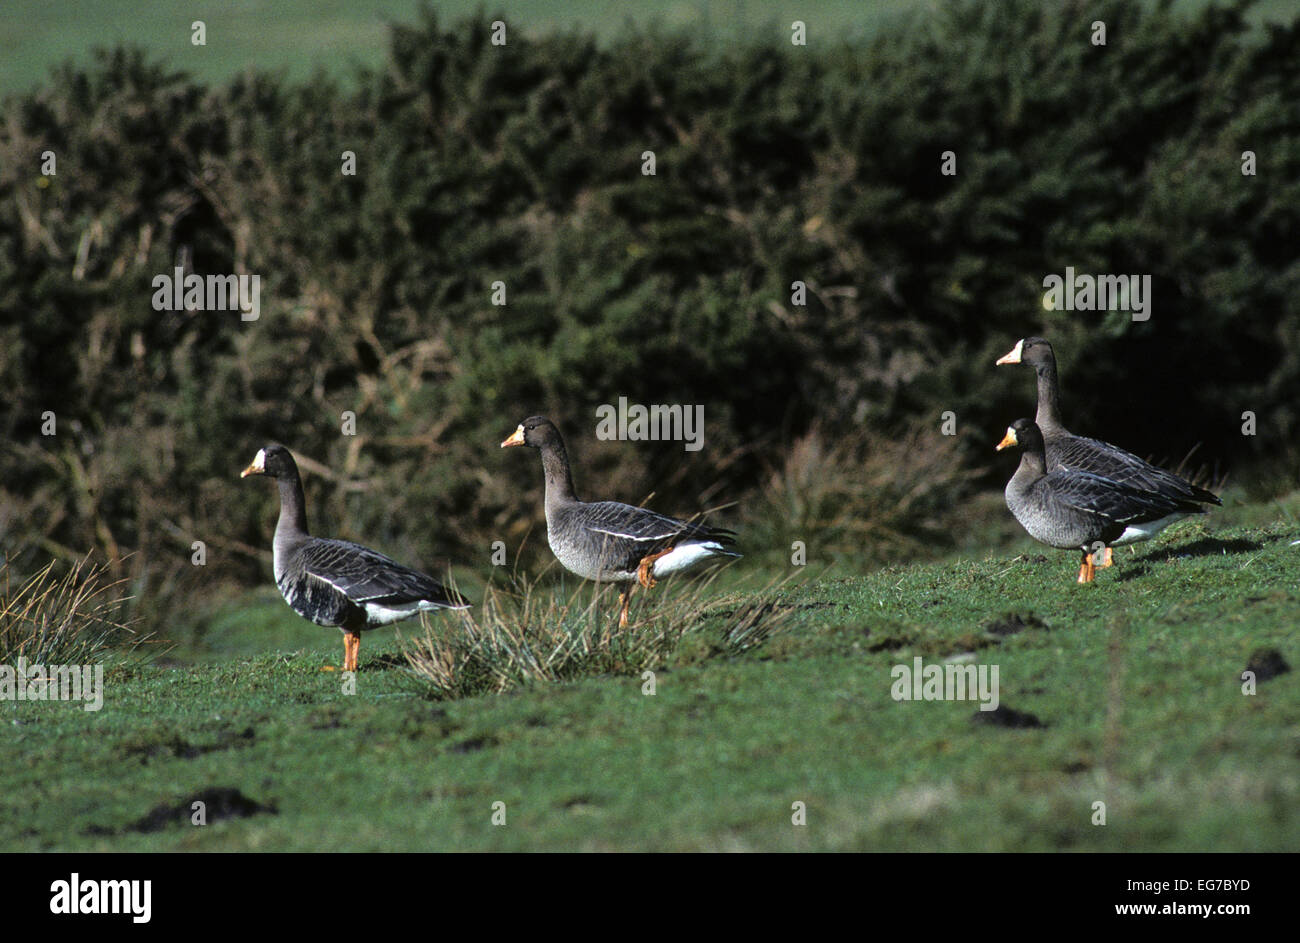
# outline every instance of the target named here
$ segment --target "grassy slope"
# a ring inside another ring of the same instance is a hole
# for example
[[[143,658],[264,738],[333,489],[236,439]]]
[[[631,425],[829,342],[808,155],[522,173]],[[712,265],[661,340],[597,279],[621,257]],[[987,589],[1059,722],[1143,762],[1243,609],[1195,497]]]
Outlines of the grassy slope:
[[[415,23],[421,0],[254,0],[230,0],[203,8],[178,5],[171,0],[57,0],[6,0],[0,7],[0,94],[28,89],[45,81],[48,68],[71,57],[83,62],[93,47],[126,43],[140,45],[206,82],[220,83],[244,69],[285,70],[296,80],[306,80],[316,67],[338,76],[349,76],[352,66],[381,67],[388,49],[388,23]],[[770,26],[788,32],[795,18],[809,23],[817,36],[871,35],[880,24],[914,8],[918,0],[879,0],[866,6],[854,0],[790,0],[781,3],[726,0],[643,0],[636,4],[616,4],[603,0],[430,0],[442,23],[504,12],[510,30],[535,35],[573,28],[609,39],[630,23],[685,29],[730,42]],[[203,19],[208,34],[206,47],[191,46],[191,23]]]
[[[634,849],[1285,850],[1300,845],[1300,697],[1293,672],[1263,683],[1255,697],[1242,696],[1238,676],[1254,649],[1275,646],[1294,664],[1300,553],[1288,524],[1205,531],[1194,524],[1120,559],[1093,587],[1076,586],[1069,553],[1048,552],[887,569],[865,577],[823,577],[789,593],[800,609],[789,631],[747,657],[711,657],[703,638],[689,639],[648,698],[636,678],[607,678],[451,703],[424,700],[418,684],[379,657],[397,646],[367,635],[357,696],[341,695],[338,675],[319,670],[339,657],[337,634],[301,627],[315,647],[305,653],[263,654],[194,667],[150,667],[114,678],[98,715],[64,704],[0,703],[0,718],[10,747],[0,774],[0,848],[34,850]],[[929,660],[969,650],[1000,668],[1002,704],[1044,720],[1043,729],[1012,729],[972,723],[973,703],[891,701],[890,668],[919,654]],[[280,812],[146,834],[87,835],[90,825],[116,829],[211,786],[231,786]],[[982,628],[1004,612],[1032,613],[1047,624],[998,639]],[[808,826],[792,827],[790,807],[798,799],[808,804]],[[1090,825],[1091,803],[1107,802],[1107,827]],[[507,803],[507,826],[489,824],[495,801]]]
[[[387,50],[387,23],[414,23],[420,0],[245,0],[226,0],[222,4],[196,8],[165,0],[5,0],[0,5],[0,95],[26,90],[45,82],[49,68],[70,58],[85,62],[92,47],[125,43],[140,45],[205,82],[220,84],[244,69],[285,70],[294,80],[306,80],[317,67],[335,76],[349,76],[353,66],[382,67]],[[718,42],[734,42],[770,28],[786,33],[796,18],[808,24],[810,41],[870,36],[890,21],[928,4],[928,0],[773,0],[642,0],[635,4],[613,4],[605,0],[430,0],[444,24],[484,12],[490,16],[503,11],[511,29],[533,34],[576,28],[608,39],[630,23],[688,30]],[[1293,0],[1261,0],[1250,16],[1256,21],[1281,20],[1291,14]],[[206,23],[207,46],[190,45],[191,22],[200,19]],[[1189,13],[1210,0],[1183,1]]]

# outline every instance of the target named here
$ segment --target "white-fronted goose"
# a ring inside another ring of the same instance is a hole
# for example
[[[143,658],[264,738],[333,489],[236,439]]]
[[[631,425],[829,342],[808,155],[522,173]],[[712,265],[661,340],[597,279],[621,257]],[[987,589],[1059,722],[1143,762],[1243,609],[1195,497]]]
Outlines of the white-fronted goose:
[[[560,432],[550,420],[536,415],[523,421],[501,447],[530,446],[541,452],[545,484],[545,508],[548,543],[558,561],[571,572],[586,579],[620,584],[620,626],[626,626],[631,591],[636,582],[649,590],[659,578],[694,566],[711,558],[742,556],[731,548],[735,538],[734,532],[672,518],[643,508],[610,501],[584,503],[576,497],[568,458]]]
[[[1037,404],[1036,421],[1045,443],[1048,471],[1063,469],[1091,472],[1138,489],[1206,504],[1221,505],[1221,500],[1215,495],[1114,445],[1095,439],[1074,435],[1066,429],[1060,416],[1057,365],[1051,344],[1040,336],[1021,339],[1008,354],[997,360],[997,364],[1028,364],[1034,368],[1037,379]],[[1183,515],[1178,515],[1136,539],[1147,539]]]
[[[280,495],[280,512],[273,543],[274,574],[277,586],[288,604],[301,616],[319,625],[337,627],[344,633],[344,671],[356,671],[361,631],[414,617],[420,612],[448,608],[465,609],[469,604],[458,594],[431,577],[400,564],[385,555],[349,541],[309,536],[304,502],[304,495],[296,463],[288,449],[275,443],[260,450],[241,476],[264,475],[276,478]]]
[[[1005,489],[1006,506],[1034,539],[1056,548],[1080,548],[1082,555],[1078,583],[1092,582],[1096,568],[1109,566],[1112,560],[1110,547],[1145,539],[1177,518],[1206,511],[1197,501],[1170,493],[1139,488],[1091,472],[1072,469],[1047,470],[1044,437],[1035,422],[1022,418],[1011,425],[996,450],[1018,445],[1023,451],[1018,468]],[[1106,545],[1099,563],[1093,557],[1099,543]]]

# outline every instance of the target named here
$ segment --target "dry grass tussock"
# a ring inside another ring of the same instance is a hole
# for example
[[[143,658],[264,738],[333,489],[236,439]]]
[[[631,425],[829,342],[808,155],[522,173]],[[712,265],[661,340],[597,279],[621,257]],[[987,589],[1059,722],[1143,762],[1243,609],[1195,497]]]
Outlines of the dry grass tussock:
[[[15,573],[7,559],[0,564],[0,661],[11,664],[23,656],[31,664],[86,664],[100,657],[106,650],[124,645],[132,650],[145,641],[122,614],[131,597],[124,594],[125,578],[112,579],[107,563],[97,563],[87,555],[58,576],[55,561],[51,561],[29,578]]]
[[[719,569],[696,578],[666,580],[647,594],[637,588],[626,628],[617,626],[617,587],[581,584],[576,588],[545,586],[517,575],[509,587],[488,586],[478,606],[441,618],[423,619],[424,634],[400,641],[412,673],[427,682],[436,697],[457,698],[496,693],[537,683],[554,683],[601,675],[635,675],[664,666],[686,635],[702,634],[720,654],[738,654],[752,649],[786,628],[795,610],[780,600],[786,579],[770,582],[757,590],[734,588],[718,592],[714,585]]]

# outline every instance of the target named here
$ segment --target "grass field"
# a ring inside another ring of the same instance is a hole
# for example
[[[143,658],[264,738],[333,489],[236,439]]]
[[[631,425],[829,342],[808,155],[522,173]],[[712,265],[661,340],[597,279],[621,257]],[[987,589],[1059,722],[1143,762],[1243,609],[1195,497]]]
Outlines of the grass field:
[[[778,532],[741,534],[747,557],[709,586],[669,582],[637,603],[632,633],[652,634],[683,613],[683,595],[703,601],[679,645],[657,665],[651,695],[639,671],[596,667],[562,683],[537,683],[493,694],[443,699],[408,668],[396,629],[366,634],[354,693],[337,670],[341,637],[294,616],[270,584],[170,625],[141,626],[175,646],[152,662],[110,658],[102,707],[1,699],[0,848],[9,851],[653,850],[1290,851],[1300,845],[1300,699],[1295,617],[1300,596],[1300,494],[1274,504],[1230,505],[1133,550],[1125,547],[1091,587],[1074,584],[1077,557],[1029,542],[991,492],[961,505],[969,520],[951,557],[860,572],[866,556],[792,569]],[[219,83],[249,67],[306,77],[383,65],[389,22],[411,22],[416,1],[235,0],[206,11],[154,0],[8,1],[0,5],[0,94],[42,85],[52,65],[119,42],[140,45],[204,82]],[[592,0],[505,0],[480,6],[524,34],[576,27],[608,38],[629,22],[684,28],[730,43],[804,19],[812,42],[873,34],[887,20],[942,0],[791,0],[691,0],[614,4]],[[998,668],[1000,712],[967,700],[895,701],[893,671],[918,659],[931,664]],[[773,634],[743,653],[721,642],[742,605],[775,593],[775,604],[757,603]],[[534,593],[563,602],[574,588],[550,572]],[[433,4],[447,22],[481,9],[477,0]],[[1267,0],[1255,8],[1255,20],[1284,16],[1294,0]],[[206,22],[208,46],[189,45],[192,20]],[[428,623],[446,639],[459,624],[445,615]],[[1242,671],[1255,666],[1258,690],[1243,693]],[[787,575],[789,583],[758,595],[751,587]],[[467,566],[471,598],[482,599],[480,576]],[[207,824],[191,824],[193,802],[206,804]]]
[[[1026,543],[1023,554],[1000,552],[855,576],[817,575],[782,591],[788,619],[767,644],[740,656],[722,654],[712,642],[725,619],[705,619],[658,673],[653,697],[636,676],[607,676],[441,703],[405,670],[395,639],[366,635],[355,696],[340,691],[338,633],[305,624],[268,592],[215,622],[198,663],[110,669],[98,714],[67,703],[1,703],[8,757],[0,774],[0,847],[12,850],[745,850],[1293,850],[1300,840],[1300,698],[1293,671],[1260,682],[1255,695],[1243,695],[1240,674],[1254,656],[1272,651],[1294,664],[1300,561],[1293,502],[1223,513],[1230,520],[1271,519],[1271,524],[1187,523],[1133,552],[1126,547],[1092,587],[1074,584],[1075,557]],[[890,669],[919,655],[928,663],[951,658],[999,667],[1001,713],[992,723],[973,701],[894,701]],[[211,819],[204,828],[188,824],[194,798],[208,802]],[[795,802],[806,803],[807,825],[791,824]],[[1098,801],[1106,803],[1106,825],[1091,824]],[[497,802],[505,803],[505,825],[491,824]],[[642,632],[656,619],[653,608],[640,611]]]
[[[44,84],[50,68],[70,58],[83,63],[94,46],[141,45],[174,67],[212,85],[248,69],[285,73],[302,81],[318,69],[337,77],[348,77],[356,66],[381,67],[387,52],[388,24],[414,22],[421,0],[230,0],[204,9],[162,0],[6,0],[0,7],[0,96]],[[884,25],[915,10],[937,5],[931,0],[776,0],[642,0],[636,3],[612,3],[605,0],[440,0],[428,3],[445,23],[480,13],[506,15],[509,27],[530,35],[571,28],[609,38],[627,26],[685,29],[720,42],[735,42],[768,28],[786,30],[796,18],[808,24],[810,40],[844,40],[872,36]],[[1281,20],[1293,10],[1292,0],[1262,0],[1251,15],[1255,21]],[[207,45],[197,48],[190,43],[190,26],[201,19],[207,28]],[[1208,0],[1179,3],[1190,12]]]
[[[0,6],[0,95],[42,84],[50,67],[70,57],[83,62],[92,48],[120,43],[140,45],[201,80],[216,84],[247,68],[285,72],[301,81],[318,68],[336,76],[347,76],[354,66],[380,67],[388,49],[388,24],[415,22],[421,0],[276,0],[231,0],[207,9],[179,6],[166,0],[8,0]],[[748,35],[755,29],[802,19],[826,30],[825,36],[871,35],[881,23],[916,6],[916,0],[879,0],[867,5],[848,0],[813,0],[767,3],[756,0],[652,0],[633,4],[590,0],[442,0],[428,4],[445,23],[484,13],[488,16],[504,13],[509,27],[530,35],[575,28],[607,39],[628,25],[685,28],[727,41]],[[189,38],[193,21],[204,20],[208,44],[195,48]]]

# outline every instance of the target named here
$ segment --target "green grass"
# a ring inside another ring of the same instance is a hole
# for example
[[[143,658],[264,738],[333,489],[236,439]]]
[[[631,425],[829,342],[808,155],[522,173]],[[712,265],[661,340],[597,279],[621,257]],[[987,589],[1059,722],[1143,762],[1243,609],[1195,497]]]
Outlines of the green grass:
[[[0,702],[9,747],[0,777],[0,846],[14,850],[742,850],[1290,850],[1300,843],[1300,699],[1294,671],[1261,683],[1255,696],[1243,696],[1239,676],[1254,651],[1272,648],[1297,663],[1294,620],[1300,598],[1300,556],[1291,523],[1216,528],[1194,523],[1133,553],[1126,547],[1092,587],[1074,584],[1074,555],[1038,548],[883,570],[864,576],[821,575],[784,592],[794,616],[765,646],[740,656],[719,654],[706,635],[688,635],[645,696],[638,677],[605,676],[441,703],[400,668],[396,641],[366,635],[356,695],[342,694],[339,674],[320,670],[342,654],[337,633],[304,624],[244,649],[236,643],[211,663],[111,669],[99,714],[61,703]],[[972,702],[894,702],[890,669],[919,655],[929,661],[967,652],[999,669],[1001,704],[1039,717],[1044,728],[1014,729],[972,722]],[[177,804],[210,787],[230,787],[278,812],[144,833],[125,830],[160,804]],[[1008,612],[1037,617],[1044,625],[996,636],[985,627]],[[791,825],[791,803],[807,804],[807,826]],[[250,630],[264,631],[263,600],[251,608]],[[1096,800],[1108,806],[1105,827],[1089,824]],[[506,825],[491,825],[494,802],[506,803]]]
[[[246,69],[283,70],[301,82],[319,68],[337,77],[347,77],[354,66],[381,67],[386,59],[389,23],[414,23],[421,3],[414,0],[230,0],[209,8],[184,6],[165,0],[6,0],[0,7],[0,95],[43,84],[50,67],[70,58],[84,62],[93,46],[139,45],[207,83],[219,83]],[[608,39],[630,24],[689,30],[731,42],[757,29],[802,19],[836,40],[852,34],[871,35],[883,22],[915,7],[918,0],[889,0],[864,6],[854,0],[798,0],[782,3],[761,3],[742,0],[654,0],[633,4],[610,3],[605,0],[441,0],[430,4],[443,22],[455,22],[482,12],[489,17],[504,11],[509,29],[529,36],[574,28]],[[207,46],[195,47],[190,42],[191,23],[203,19],[207,30]]]
[[[354,66],[382,67],[387,51],[389,23],[414,23],[421,2],[412,0],[231,0],[209,7],[178,5],[170,0],[6,0],[0,7],[0,96],[44,84],[50,68],[70,58],[83,63],[95,46],[138,45],[208,84],[222,83],[243,70],[283,71],[300,82],[319,69],[337,77],[349,77]],[[786,32],[796,18],[807,23],[810,43],[872,36],[882,27],[915,10],[932,6],[931,0],[781,0],[644,0],[633,5],[600,0],[440,0],[430,3],[445,23],[484,13],[505,13],[509,28],[527,35],[570,29],[594,32],[599,38],[610,39],[629,24],[688,30],[717,43],[738,42],[770,27]],[[1251,13],[1252,22],[1280,21],[1292,15],[1292,0],[1262,0]],[[190,44],[190,25],[202,19],[207,27],[207,46],[195,47]],[[1210,0],[1182,4],[1189,14]]]

